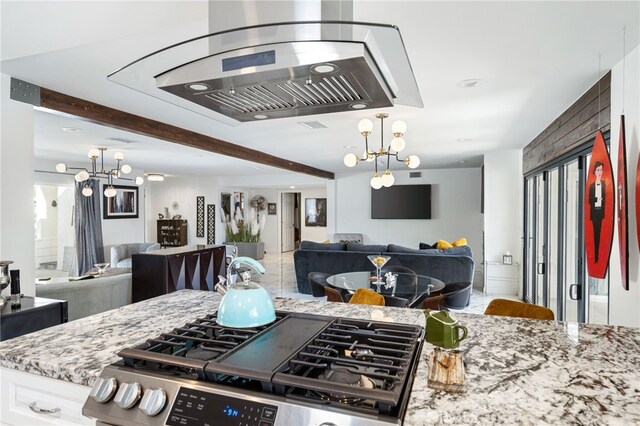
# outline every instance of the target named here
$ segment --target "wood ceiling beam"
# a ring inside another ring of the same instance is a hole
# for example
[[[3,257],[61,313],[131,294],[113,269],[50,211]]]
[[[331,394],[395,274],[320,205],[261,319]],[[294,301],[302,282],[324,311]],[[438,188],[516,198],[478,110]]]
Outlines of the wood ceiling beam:
[[[39,87],[39,106],[55,114],[67,116],[143,135],[186,146],[286,170],[327,179],[335,179],[334,173],[292,161],[209,136],[119,110],[44,88]]]

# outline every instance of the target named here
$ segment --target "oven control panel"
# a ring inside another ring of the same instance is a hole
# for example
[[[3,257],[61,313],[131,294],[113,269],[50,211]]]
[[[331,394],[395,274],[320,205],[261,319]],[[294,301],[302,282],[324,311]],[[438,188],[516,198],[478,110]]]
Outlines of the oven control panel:
[[[193,389],[180,386],[166,423],[170,426],[205,426],[209,425],[224,426],[274,426],[278,407],[245,399],[240,399],[232,397]]]

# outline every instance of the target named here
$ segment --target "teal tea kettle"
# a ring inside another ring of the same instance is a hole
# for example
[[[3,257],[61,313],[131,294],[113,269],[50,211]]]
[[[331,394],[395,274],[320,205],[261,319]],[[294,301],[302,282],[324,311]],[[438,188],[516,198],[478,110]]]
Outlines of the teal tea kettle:
[[[246,328],[255,327],[271,323],[275,320],[275,309],[270,294],[258,284],[251,281],[251,274],[247,271],[242,274],[242,281],[238,280],[228,288],[224,288],[224,282],[229,282],[231,269],[238,264],[244,264],[250,267],[260,274],[264,274],[265,269],[257,260],[247,257],[236,257],[229,265],[227,269],[227,280],[221,277],[220,281],[215,288],[224,295],[218,308],[217,322],[220,326],[235,328]]]

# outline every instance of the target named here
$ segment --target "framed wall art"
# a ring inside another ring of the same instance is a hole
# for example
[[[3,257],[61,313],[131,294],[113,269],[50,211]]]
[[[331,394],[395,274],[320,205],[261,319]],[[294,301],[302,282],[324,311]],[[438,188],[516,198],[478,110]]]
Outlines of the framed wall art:
[[[326,198],[305,198],[305,226],[317,226],[322,227],[326,226],[327,221],[326,216]]]
[[[107,197],[103,195],[103,219],[122,219],[139,218],[139,206],[138,187],[132,186],[113,185],[113,187],[116,191],[116,195],[113,197]],[[103,186],[103,191],[108,187],[105,183]]]

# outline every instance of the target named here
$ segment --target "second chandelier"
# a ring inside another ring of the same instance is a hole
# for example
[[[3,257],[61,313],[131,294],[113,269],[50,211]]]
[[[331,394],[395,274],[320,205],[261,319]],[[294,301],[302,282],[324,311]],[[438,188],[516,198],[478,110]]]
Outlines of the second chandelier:
[[[386,149],[384,145],[384,119],[388,118],[388,113],[379,113],[375,115],[380,121],[380,147],[378,150],[370,149],[368,143],[368,137],[371,133],[373,129],[373,122],[367,119],[362,119],[358,124],[358,129],[365,139],[365,149],[362,158],[354,153],[345,154],[344,163],[347,167],[355,167],[360,161],[375,162],[375,172],[370,182],[373,189],[379,189],[382,187],[389,187],[394,184],[395,179],[389,167],[391,157],[393,157],[398,161],[403,163],[409,168],[414,169],[418,167],[420,163],[420,159],[415,155],[410,155],[403,159],[399,158],[399,153],[405,148],[406,144],[402,137],[406,130],[406,124],[402,121],[395,121],[392,125],[392,132],[394,137]],[[386,169],[382,175],[378,171],[378,158],[386,155]]]

